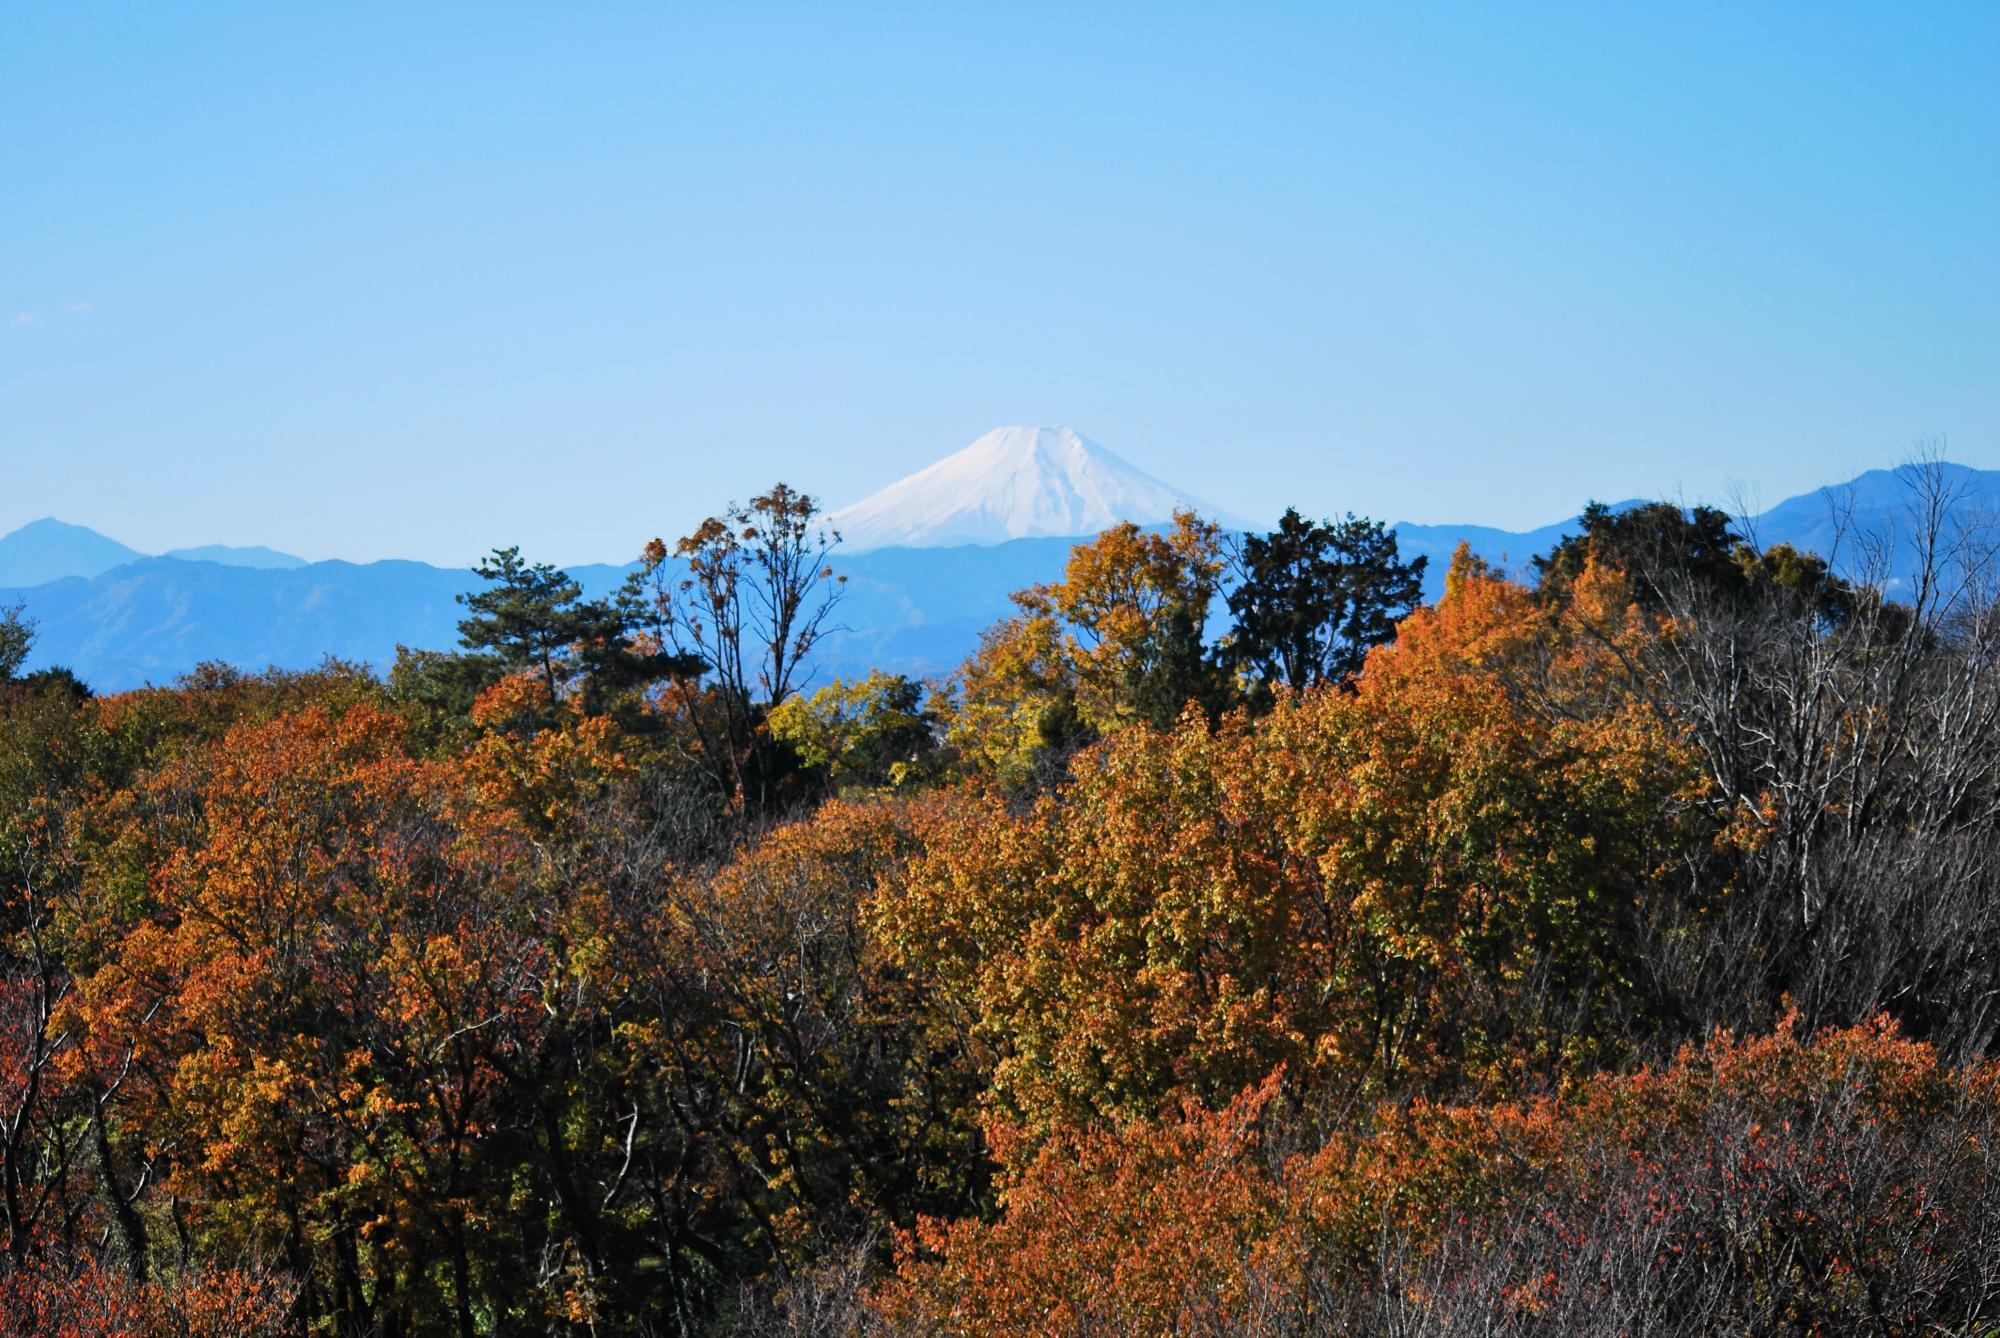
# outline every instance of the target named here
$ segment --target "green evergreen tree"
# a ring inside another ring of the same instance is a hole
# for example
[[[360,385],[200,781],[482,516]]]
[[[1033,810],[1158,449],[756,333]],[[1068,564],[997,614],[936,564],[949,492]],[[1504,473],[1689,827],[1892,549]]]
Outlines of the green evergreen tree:
[[[1419,603],[1426,558],[1402,561],[1395,537],[1382,523],[1348,515],[1342,521],[1308,521],[1289,508],[1274,532],[1245,537],[1238,554],[1239,582],[1227,597],[1235,625],[1223,648],[1224,663],[1252,673],[1268,684],[1302,688],[1325,680],[1341,681],[1359,671],[1369,649],[1393,638],[1395,623]]]
[[[1532,561],[1544,596],[1562,598],[1590,560],[1623,571],[1634,579],[1636,596],[1648,607],[1658,607],[1652,579],[1668,572],[1693,579],[1710,590],[1725,591],[1738,586],[1744,577],[1735,556],[1742,543],[1726,513],[1703,505],[1686,509],[1669,502],[1649,503],[1615,511],[1601,502],[1591,502],[1580,515],[1580,533],[1566,537],[1547,554]]]
[[[1193,608],[1178,602],[1165,614],[1140,655],[1135,657],[1126,674],[1127,699],[1137,715],[1160,729],[1171,728],[1188,704],[1198,705],[1212,724],[1232,703],[1231,682],[1225,669],[1207,651]]]
[[[506,672],[530,669],[543,678],[553,700],[560,700],[571,674],[570,655],[599,614],[582,599],[581,587],[563,571],[546,563],[530,564],[522,560],[518,546],[497,549],[473,569],[489,585],[483,590],[459,594],[458,599],[472,614],[458,623],[462,644],[474,653],[490,655]]]

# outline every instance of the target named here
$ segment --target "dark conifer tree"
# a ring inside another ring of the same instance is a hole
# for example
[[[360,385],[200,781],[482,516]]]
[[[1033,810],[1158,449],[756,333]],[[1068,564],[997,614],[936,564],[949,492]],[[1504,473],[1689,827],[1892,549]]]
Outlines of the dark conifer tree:
[[[1239,582],[1227,599],[1236,623],[1222,650],[1226,664],[1258,675],[1267,684],[1301,688],[1326,680],[1341,681],[1359,670],[1369,649],[1392,638],[1395,622],[1419,604],[1426,557],[1402,562],[1394,535],[1381,523],[1349,515],[1342,521],[1308,521],[1290,508],[1270,534],[1246,536],[1238,553]]]

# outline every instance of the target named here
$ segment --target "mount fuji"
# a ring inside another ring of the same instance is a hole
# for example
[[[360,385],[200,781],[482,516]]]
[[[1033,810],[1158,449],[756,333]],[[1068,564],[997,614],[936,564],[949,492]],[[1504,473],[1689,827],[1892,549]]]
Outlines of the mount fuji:
[[[1191,509],[1230,528],[1242,527],[1195,498],[1156,479],[1071,428],[1014,426],[995,429],[958,451],[856,503],[829,514],[827,523],[842,536],[843,548],[851,552],[894,547],[932,548],[996,544],[1023,538],[1091,536],[1124,520],[1147,526],[1168,523],[1177,509]]]

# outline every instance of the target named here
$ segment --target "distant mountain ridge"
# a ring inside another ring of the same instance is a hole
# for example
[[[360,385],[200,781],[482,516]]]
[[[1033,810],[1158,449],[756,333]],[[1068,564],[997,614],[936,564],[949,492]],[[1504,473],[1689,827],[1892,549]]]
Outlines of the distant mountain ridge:
[[[309,565],[305,559],[262,546],[235,546],[212,544],[170,550],[162,556],[185,561],[213,562],[221,565],[265,569],[289,570]]]
[[[0,606],[21,600],[40,626],[29,668],[66,664],[101,692],[172,680],[202,661],[220,660],[248,668],[305,668],[330,655],[386,669],[398,645],[445,650],[457,643],[458,593],[480,585],[473,572],[407,561],[307,563],[265,550],[197,549],[153,559],[83,527],[42,520],[0,539]],[[818,681],[879,668],[926,677],[949,673],[976,645],[981,630],[1012,611],[1010,592],[1058,576],[1078,533],[936,547],[842,545],[834,561],[848,578],[836,630],[819,647]],[[1755,540],[1857,557],[1856,532],[1892,533],[1911,498],[1912,472],[1907,468],[1870,471],[1847,483],[1786,500],[1744,522]],[[1452,551],[1461,543],[1507,571],[1526,575],[1531,559],[1577,529],[1575,518],[1525,532],[1472,525],[1395,525],[1404,556],[1428,556],[1425,598],[1437,598]],[[1946,464],[1940,474],[1958,492],[1960,524],[1984,525],[2000,514],[2000,472]],[[622,581],[626,566],[593,564],[568,569],[590,593],[606,593]],[[59,578],[21,580],[67,564]],[[210,551],[235,557],[228,563],[194,556]]]
[[[0,538],[0,587],[31,587],[72,576],[90,577],[146,556],[93,530],[49,517],[28,524]]]
[[[1912,541],[1913,518],[1907,514],[1920,480],[1917,465],[1867,471],[1848,482],[1782,501],[1746,521],[1750,540],[1765,547],[1781,542],[1835,558],[1851,571],[1864,554],[1857,550],[1870,542],[1894,536],[1899,546]],[[2000,472],[1944,462],[1936,466],[1938,480],[1951,491],[1957,529],[1993,531],[2000,518]]]
[[[150,556],[86,527],[47,517],[28,524],[0,538],[0,588],[28,588],[71,577],[91,578],[128,563],[144,560]],[[208,562],[228,566],[280,569],[307,566],[305,559],[263,547],[205,546],[172,550],[164,556],[185,561]]]

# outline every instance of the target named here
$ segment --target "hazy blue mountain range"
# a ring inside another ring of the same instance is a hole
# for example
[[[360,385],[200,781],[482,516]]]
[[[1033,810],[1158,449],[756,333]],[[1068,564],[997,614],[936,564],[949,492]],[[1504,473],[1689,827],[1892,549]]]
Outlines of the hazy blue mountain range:
[[[145,560],[149,556],[88,528],[45,517],[0,538],[0,588],[28,588],[71,577],[90,578],[124,565]],[[296,568],[307,565],[304,559],[263,547],[236,547],[214,544],[168,551],[166,557],[234,566],[276,569]]]
[[[1782,501],[1752,518],[1747,525],[1752,540],[1765,547],[1783,541],[1801,549],[1829,555],[1846,571],[1872,576],[1872,547],[1885,542],[1890,546],[1892,573],[1889,585],[1892,591],[1907,581],[1918,524],[1913,508],[1920,502],[1912,487],[1917,471],[1907,465],[1898,469],[1869,471],[1846,484]],[[1945,464],[1939,472],[1951,491],[1951,509],[1945,527],[1947,542],[1966,541],[1977,551],[1992,545],[2000,515],[2000,471]]]
[[[30,668],[63,663],[102,692],[167,681],[205,660],[220,660],[248,668],[309,666],[330,655],[387,668],[398,644],[451,649],[462,612],[453,596],[478,584],[472,572],[406,561],[309,563],[264,549],[203,548],[151,558],[83,527],[45,519],[0,539],[0,605],[21,601],[40,626]],[[1010,611],[1009,592],[1059,575],[1073,537],[1037,537],[984,545],[935,548],[887,547],[839,555],[836,566],[849,577],[836,631],[821,647],[818,680],[879,667],[920,675],[948,673],[976,645],[979,631]],[[1855,532],[1908,535],[1911,492],[1907,470],[1880,470],[1841,486],[1783,501],[1748,522],[1760,544],[1788,543],[1823,552],[1839,544],[1852,557]],[[1575,526],[1573,519],[1523,533],[1473,525],[1398,525],[1404,554],[1430,557],[1426,594],[1435,597],[1451,553],[1461,540],[1489,560],[1519,573]],[[1960,494],[1957,522],[1974,527],[2000,511],[2000,472],[1947,466],[1948,477]],[[627,568],[588,564],[568,569],[593,594],[615,588]]]
[[[222,565],[266,569],[293,569],[309,565],[305,559],[262,546],[234,546],[212,544],[171,550],[162,556],[184,560],[214,562]]]
[[[453,597],[479,583],[472,571],[404,561],[311,563],[288,569],[257,568],[162,557],[137,559],[90,577],[73,576],[27,589],[0,590],[0,605],[21,601],[39,626],[29,669],[67,664],[99,691],[116,691],[173,678],[205,660],[248,666],[308,667],[329,655],[387,668],[398,646],[454,648],[463,611]],[[845,556],[837,565],[848,578],[834,633],[821,646],[821,678],[883,666],[918,675],[942,674],[955,666],[976,642],[980,630],[1010,610],[1009,592],[1060,573],[1072,539],[1027,539],[994,546],[937,550],[891,549]],[[621,584],[627,568],[592,564],[569,569],[589,593],[604,594]]]
[[[0,588],[27,588],[73,576],[89,578],[127,563],[142,559],[145,555],[86,527],[44,517],[0,538]]]

